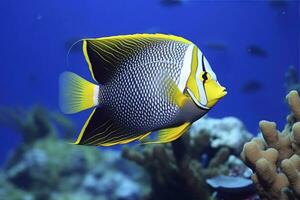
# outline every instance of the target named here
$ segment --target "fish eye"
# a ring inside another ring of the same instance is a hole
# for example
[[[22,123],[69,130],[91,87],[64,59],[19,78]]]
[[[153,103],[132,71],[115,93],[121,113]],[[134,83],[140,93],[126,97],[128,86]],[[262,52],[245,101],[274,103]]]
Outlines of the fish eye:
[[[203,81],[205,81],[211,79],[211,75],[207,72],[202,72],[200,75],[200,79]]]

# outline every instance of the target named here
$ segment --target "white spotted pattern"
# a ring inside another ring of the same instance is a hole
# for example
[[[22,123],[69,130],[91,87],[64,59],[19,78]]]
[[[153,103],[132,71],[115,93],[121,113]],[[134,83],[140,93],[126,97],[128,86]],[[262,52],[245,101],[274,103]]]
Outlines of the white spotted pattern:
[[[150,45],[130,57],[118,66],[112,79],[102,88],[101,96],[99,97],[104,105],[109,107],[115,120],[128,130],[133,132],[128,134],[138,133],[138,134],[160,129],[167,126],[172,123],[179,109],[176,105],[172,104],[166,94],[170,88],[170,84],[166,83],[166,80],[171,79],[178,83],[185,53],[189,45],[180,42],[170,41],[156,41]]]

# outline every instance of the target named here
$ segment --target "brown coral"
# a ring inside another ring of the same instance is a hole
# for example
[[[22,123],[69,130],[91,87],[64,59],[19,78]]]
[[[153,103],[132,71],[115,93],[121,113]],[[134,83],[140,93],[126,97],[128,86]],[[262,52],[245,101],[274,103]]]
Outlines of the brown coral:
[[[295,194],[295,196],[299,197],[300,195],[300,172],[299,174],[300,166],[300,157],[296,154],[291,157],[291,158],[283,160],[281,164],[282,170],[284,172],[288,179],[290,183],[291,188]]]
[[[171,144],[149,145],[144,146],[142,149],[136,148],[123,148],[123,157],[133,161],[144,168],[150,176],[152,190],[148,197],[144,198],[149,200],[152,199],[158,200],[163,199],[180,199],[200,200],[198,199],[208,200],[210,195],[208,186],[206,184],[205,179],[220,174],[228,169],[223,164],[228,158],[230,154],[230,150],[226,147],[220,148],[215,155],[209,162],[207,167],[202,166],[199,160],[200,155],[203,153],[204,149],[208,147],[210,138],[208,134],[202,133],[194,137],[190,137],[188,133]]]
[[[287,101],[292,112],[287,118],[287,124],[281,133],[278,131],[274,122],[262,121],[259,124],[263,138],[255,138],[251,141],[245,144],[241,156],[244,161],[254,172],[252,179],[261,198],[261,199],[272,200],[292,200],[300,199],[300,121],[300,99],[298,93],[295,91],[291,91],[287,96]]]

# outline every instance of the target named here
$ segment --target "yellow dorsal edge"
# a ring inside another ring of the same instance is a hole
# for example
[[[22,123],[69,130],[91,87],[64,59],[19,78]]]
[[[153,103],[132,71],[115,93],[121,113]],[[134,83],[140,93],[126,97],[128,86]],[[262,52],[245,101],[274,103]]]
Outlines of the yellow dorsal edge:
[[[192,42],[179,36],[165,34],[161,34],[157,33],[158,34],[138,34],[124,35],[112,36],[97,38],[86,38],[82,40],[111,40],[118,39],[122,40],[131,39],[139,39],[146,38],[155,39],[170,40],[182,42],[188,44],[192,44]]]
[[[83,39],[83,44],[82,48],[84,55],[85,58],[89,68],[91,74],[93,79],[98,83],[98,82],[95,77],[93,72],[92,67],[87,51],[87,43],[85,39]]]

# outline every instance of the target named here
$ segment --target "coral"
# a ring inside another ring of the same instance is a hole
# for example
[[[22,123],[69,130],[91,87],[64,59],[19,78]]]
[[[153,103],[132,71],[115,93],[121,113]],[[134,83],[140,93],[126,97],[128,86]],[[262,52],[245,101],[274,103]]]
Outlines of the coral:
[[[22,108],[8,108],[4,107],[0,108],[0,123],[1,123],[14,129],[21,134],[23,143],[30,144],[35,141],[44,137],[55,134],[57,131],[57,129],[62,129],[61,132],[63,132],[67,138],[75,131],[73,123],[68,119],[57,112],[51,112],[47,110],[41,106],[35,106],[30,110],[28,111]]]
[[[39,106],[37,106],[32,108],[30,112],[28,112],[25,110],[21,108],[1,108],[0,122],[12,128],[17,130],[20,133],[22,133],[22,139],[24,143],[30,143],[40,138],[42,138],[54,132],[53,127],[50,122],[48,118],[48,114],[45,109]]]
[[[238,150],[241,142],[245,140],[247,133],[240,122],[232,118],[219,120],[205,119],[207,127],[195,123],[189,133],[173,143],[161,145],[149,145],[130,147],[125,147],[122,152],[122,156],[128,160],[122,159],[121,153],[110,148],[100,149],[93,147],[80,146],[67,143],[66,138],[58,137],[62,135],[66,136],[74,128],[69,121],[57,113],[50,112],[43,108],[34,107],[31,111],[8,109],[4,112],[8,117],[2,117],[1,122],[11,126],[19,131],[24,141],[15,150],[5,163],[4,168],[0,170],[0,199],[23,200],[31,199],[36,200],[46,199],[53,200],[74,200],[78,199],[87,200],[97,199],[106,200],[169,199],[211,199],[211,190],[206,182],[207,178],[212,178],[219,175],[241,176],[245,169],[238,158],[234,156]],[[241,141],[230,142],[222,137],[214,129],[228,135],[238,131],[244,136],[240,137]],[[139,166],[127,160],[135,161]],[[287,169],[294,165],[287,164]]]
[[[76,130],[75,130],[73,122],[58,112],[51,112],[49,117],[54,123],[58,125],[58,128],[61,128],[61,130],[59,130],[59,132],[64,133],[65,138],[70,139]]]
[[[88,200],[96,199],[103,200],[137,200],[148,191],[143,171],[133,164],[121,158],[120,152],[110,149],[99,149],[92,147],[81,146],[70,144],[62,138],[58,136],[57,130],[57,122],[59,127],[62,121],[67,125],[62,127],[61,131],[67,131],[72,129],[67,120],[55,114],[57,118],[53,119],[50,112],[42,108],[44,114],[40,115],[41,111],[37,111],[34,107],[33,110],[28,112],[24,111],[20,116],[15,116],[17,112],[14,110],[7,110],[10,114],[11,124],[17,127],[26,142],[20,143],[16,149],[4,164],[4,168],[0,170],[0,199],[21,200],[42,200],[46,199],[53,200],[77,200],[75,199]],[[28,116],[22,120],[21,116]],[[46,131],[46,133],[40,133],[40,131]],[[29,141],[26,137],[32,138]],[[31,127],[29,128],[22,128],[20,127]],[[42,129],[40,127],[48,127]]]
[[[206,132],[210,134],[211,142],[212,147],[216,148],[222,146],[226,146],[233,149],[237,152],[241,151],[244,143],[250,140],[252,136],[246,129],[243,124],[240,120],[234,117],[227,117],[220,119],[209,118],[205,117],[206,118],[202,118],[194,123],[190,130],[190,133],[192,136],[202,130],[206,130]]]
[[[300,115],[300,99],[297,91],[293,90],[287,96],[287,101],[292,112],[287,118],[287,123],[284,129],[281,133],[278,131],[274,122],[262,121],[259,124],[263,138],[258,137],[245,144],[241,156],[246,164],[254,171],[252,179],[261,198],[261,199],[272,200],[293,200],[300,199],[300,141]]]
[[[151,182],[151,193],[143,198],[148,200],[153,199],[159,200],[162,199],[200,199],[204,200],[210,198],[210,191],[205,179],[222,174],[230,174],[229,166],[232,164],[227,161],[230,155],[238,149],[237,146],[246,139],[244,139],[239,142],[236,140],[228,145],[221,139],[217,137],[217,131],[222,131],[222,134],[233,133],[240,131],[242,138],[249,135],[238,121],[231,118],[219,120],[209,119],[205,119],[206,126],[202,126],[202,122],[196,122],[188,132],[183,136],[170,144],[145,145],[132,148],[127,147],[123,148],[123,157],[136,163],[144,168],[149,174]],[[234,126],[238,123],[238,127]]]
[[[134,149],[124,148],[123,152],[123,156],[128,159],[134,161],[138,164],[144,167],[148,171],[151,178],[151,182],[152,190],[150,195],[145,199],[199,199],[200,197],[204,199],[208,199],[209,193],[201,173],[201,168],[200,164],[196,161],[191,161],[188,155],[184,151],[182,152],[177,151],[178,156],[177,154],[176,158],[173,154],[171,145],[148,145],[143,152],[134,151]],[[182,142],[181,140],[176,142]]]

